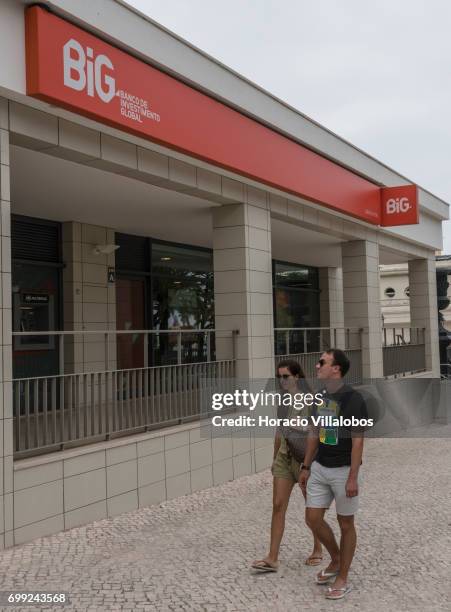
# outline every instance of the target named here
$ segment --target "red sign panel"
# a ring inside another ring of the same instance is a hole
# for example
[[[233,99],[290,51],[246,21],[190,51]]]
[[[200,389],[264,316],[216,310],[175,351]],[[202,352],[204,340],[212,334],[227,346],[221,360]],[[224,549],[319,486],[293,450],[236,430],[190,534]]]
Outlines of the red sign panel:
[[[387,187],[381,189],[381,204],[382,208],[381,225],[386,226],[410,225],[419,223],[419,215],[417,189],[417,185],[407,185],[396,187]]]
[[[187,154],[376,225],[381,223],[381,194],[378,186],[200,92],[190,87],[41,8],[35,6],[26,10],[27,94]]]

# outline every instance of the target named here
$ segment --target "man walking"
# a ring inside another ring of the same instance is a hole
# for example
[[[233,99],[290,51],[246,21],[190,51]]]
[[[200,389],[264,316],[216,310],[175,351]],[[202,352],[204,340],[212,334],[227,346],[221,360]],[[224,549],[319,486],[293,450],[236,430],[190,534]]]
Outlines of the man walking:
[[[349,370],[350,363],[344,352],[338,349],[331,349],[323,353],[317,365],[317,378],[324,383],[323,404],[317,407],[317,417],[321,417],[320,421],[312,428],[308,438],[305,456],[299,477],[299,484],[306,499],[306,523],[329,552],[331,559],[330,564],[316,576],[317,584],[327,584],[332,582],[326,593],[327,599],[342,599],[352,589],[348,583],[348,574],[356,547],[356,533],[354,523],[354,515],[358,510],[360,482],[359,473],[363,450],[363,428],[359,425],[350,427],[340,426],[339,418],[359,420],[367,418],[365,403],[361,395],[349,386],[343,383],[342,379]],[[339,547],[332,530],[324,518],[326,511],[330,506],[335,498],[337,517],[341,534]]]

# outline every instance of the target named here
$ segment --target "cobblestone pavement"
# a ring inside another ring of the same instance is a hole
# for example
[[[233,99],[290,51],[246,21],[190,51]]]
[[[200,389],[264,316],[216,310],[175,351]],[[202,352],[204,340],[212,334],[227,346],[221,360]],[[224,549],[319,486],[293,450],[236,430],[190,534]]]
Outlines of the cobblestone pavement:
[[[394,612],[451,610],[451,439],[439,439],[369,440],[366,446],[362,509],[358,516],[359,540],[351,578],[354,589],[344,602],[331,602],[324,599],[324,588],[313,583],[315,570],[303,564],[312,541],[303,523],[303,502],[299,491],[295,491],[289,509],[286,532],[281,552],[282,565],[278,574],[256,575],[249,570],[250,561],[266,553],[271,507],[271,476],[269,471],[175,500],[45,538],[0,553],[1,590],[64,591],[71,594],[71,604],[63,609],[99,611],[103,610],[286,611],[324,611],[332,609]],[[337,528],[332,512],[331,523]]]

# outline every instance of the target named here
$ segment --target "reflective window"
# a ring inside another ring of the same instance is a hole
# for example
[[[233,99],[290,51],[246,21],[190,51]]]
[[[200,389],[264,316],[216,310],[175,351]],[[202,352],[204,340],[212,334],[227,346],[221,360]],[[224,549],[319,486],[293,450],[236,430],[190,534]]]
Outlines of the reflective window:
[[[274,261],[274,315],[276,328],[306,328],[319,327],[320,323],[318,269],[289,263]],[[291,354],[318,350],[319,331],[306,332],[298,331],[290,333],[290,343],[289,350]],[[276,343],[276,354],[282,354],[286,352],[286,335],[282,332],[278,332],[275,339]]]
[[[296,289],[313,290],[318,291],[318,272],[317,268],[303,266],[295,264],[274,261],[274,266],[275,286],[281,286]]]
[[[187,333],[187,330],[214,328],[213,258],[212,251],[169,244],[154,243],[152,245],[152,277],[153,329],[170,330],[183,330],[181,348],[180,348],[176,334],[162,334],[154,339],[153,353],[155,366],[161,363],[176,363],[178,351],[182,350],[182,362],[204,361],[207,357],[207,347],[204,335]]]
[[[214,338],[209,335],[210,341],[207,348],[206,335],[189,333],[189,330],[214,328],[213,273],[213,256],[210,250],[156,241],[149,238],[116,233],[116,243],[121,247],[116,253],[116,270],[118,277],[116,291],[118,329],[149,329],[175,332],[181,329],[181,345],[177,333],[152,334],[148,361],[152,365],[176,364],[180,358],[185,363],[189,362],[204,361],[209,357],[214,359]],[[143,335],[124,335],[118,342],[118,363],[121,368],[142,367],[144,356]]]

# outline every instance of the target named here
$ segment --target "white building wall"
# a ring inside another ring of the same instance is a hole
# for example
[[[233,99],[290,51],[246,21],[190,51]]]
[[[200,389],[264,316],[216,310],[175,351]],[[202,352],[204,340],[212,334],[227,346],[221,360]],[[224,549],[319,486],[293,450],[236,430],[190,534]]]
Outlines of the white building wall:
[[[328,347],[345,348],[345,342],[343,296],[343,275],[342,268],[328,268],[319,268],[320,309],[320,326],[334,328],[335,331],[329,335],[323,335],[328,343]]]
[[[19,544],[46,535],[126,512],[184,495],[266,469],[271,465],[273,450],[273,439],[270,434],[266,437],[254,437],[251,432],[247,435],[213,437],[195,423],[122,439],[18,461],[14,465],[14,540],[9,543]]]
[[[236,375],[241,380],[273,377],[274,373],[273,291],[272,284],[271,235],[269,202],[264,191],[247,188],[244,194],[245,203],[229,205],[213,209],[214,282],[215,300],[215,327],[219,330],[238,330],[239,334],[236,339]],[[227,358],[229,340],[216,337],[218,359]],[[225,353],[222,349],[222,344],[226,342]]]
[[[410,299],[405,293],[405,289],[409,287],[408,264],[397,264],[395,265],[385,265],[380,267],[381,291],[381,307],[384,320],[385,327],[410,327]],[[443,315],[445,328],[451,331],[451,304],[446,310],[441,311]],[[394,288],[396,293],[394,298],[388,298],[385,294],[385,290],[390,287]],[[451,291],[448,287],[448,296],[451,297]],[[436,262],[437,268],[440,268],[440,262]]]
[[[366,240],[359,240],[343,243],[342,248],[344,316],[345,327],[362,328],[362,373],[364,379],[376,379],[383,377],[383,366],[380,301],[379,296],[379,247],[377,243]]]
[[[13,413],[12,390],[12,347],[11,262],[10,185],[9,124],[8,107],[5,100],[0,97],[0,216],[1,220],[0,247],[1,276],[0,291],[0,547],[12,545],[13,517]]]
[[[380,266],[380,290],[381,308],[383,319],[383,323],[385,327],[410,327],[410,314],[409,297],[405,290],[409,288],[408,269],[408,264],[398,264],[394,265]],[[385,292],[389,289],[394,289],[395,293],[394,297],[389,297]]]
[[[115,268],[115,255],[94,254],[95,245],[115,244],[115,231],[108,228],[66,221],[63,225],[63,258],[66,265],[63,272],[64,320],[64,330],[80,331],[116,330],[116,304],[115,283],[108,283],[108,267]],[[116,368],[116,340],[114,335],[108,336],[108,360],[106,353],[106,336],[101,334],[65,336],[65,359],[66,373],[73,372],[102,371]]]

